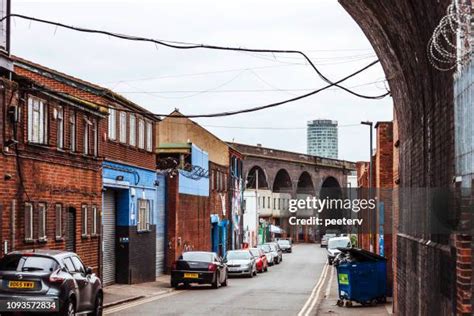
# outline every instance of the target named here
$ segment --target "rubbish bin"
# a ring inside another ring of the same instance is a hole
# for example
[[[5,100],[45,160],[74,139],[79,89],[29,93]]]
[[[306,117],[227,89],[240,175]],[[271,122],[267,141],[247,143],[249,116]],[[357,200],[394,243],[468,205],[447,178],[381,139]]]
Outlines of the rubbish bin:
[[[339,293],[339,299],[336,305],[343,306],[352,306],[352,302],[356,302],[365,305],[373,305],[382,302],[386,302],[387,293],[386,258],[359,248],[337,248],[342,252],[334,263],[337,269]]]

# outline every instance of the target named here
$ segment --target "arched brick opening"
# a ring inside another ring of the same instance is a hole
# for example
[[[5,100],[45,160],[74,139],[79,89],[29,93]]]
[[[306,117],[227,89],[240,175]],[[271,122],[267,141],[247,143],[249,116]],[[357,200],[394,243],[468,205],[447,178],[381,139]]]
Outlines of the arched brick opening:
[[[273,184],[273,188],[272,191],[274,192],[283,193],[291,193],[293,188],[293,186],[291,178],[287,170],[285,169],[280,169],[277,173],[274,180]]]
[[[304,170],[299,177],[297,185],[296,193],[299,194],[304,194],[315,195],[315,189],[310,174]]]
[[[375,0],[338,0],[341,4],[359,25],[371,43],[384,69],[392,95],[399,128],[399,170],[400,188],[417,187],[451,187],[454,174],[454,133],[453,74],[449,72],[439,72],[430,65],[427,56],[427,44],[436,26],[445,13],[450,0],[399,0],[395,1]],[[394,279],[399,281],[394,284],[394,309],[398,315],[448,315],[465,312],[469,306],[458,299],[462,295],[456,277],[456,251],[452,236],[421,234],[408,230],[409,222],[430,223],[433,216],[429,209],[404,209],[394,211],[394,229],[393,252],[396,256],[394,263]]]
[[[249,171],[246,178],[246,188],[251,189],[255,189],[258,183],[258,188],[261,189],[269,189],[268,184],[267,177],[265,172],[261,167],[257,166],[253,166]],[[257,179],[257,173],[258,175],[258,182]]]

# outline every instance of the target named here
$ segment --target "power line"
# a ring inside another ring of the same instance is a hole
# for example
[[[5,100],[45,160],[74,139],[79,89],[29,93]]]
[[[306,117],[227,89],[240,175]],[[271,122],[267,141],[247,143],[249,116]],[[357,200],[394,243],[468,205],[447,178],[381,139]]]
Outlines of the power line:
[[[303,56],[305,59],[315,71],[321,79],[332,86],[336,86],[345,91],[360,98],[369,99],[380,99],[386,97],[389,93],[376,96],[369,96],[360,94],[338,84],[340,81],[335,83],[330,80],[323,74],[320,71],[305,53],[301,51],[295,50],[258,49],[248,48],[227,47],[223,46],[189,43],[174,41],[167,41],[122,34],[101,30],[76,27],[57,22],[19,14],[9,14],[0,19],[1,22],[8,18],[14,17],[55,26],[80,32],[106,35],[121,39],[142,42],[149,42],[171,48],[187,50],[190,49],[206,49],[222,51],[232,51],[258,53],[287,54],[297,54]]]
[[[231,116],[245,113],[249,113],[259,111],[270,108],[297,101],[298,100],[303,99],[321,92],[328,89],[357,75],[373,66],[379,62],[379,60],[376,60],[364,67],[339,80],[334,83],[329,84],[323,87],[302,95],[297,96],[292,98],[277,102],[268,104],[266,105],[253,107],[245,109],[206,114],[183,115],[179,117],[196,118],[205,118],[220,117]],[[159,118],[166,117],[176,117],[175,115],[169,114],[155,114],[151,112],[147,111],[125,110],[120,109],[122,111],[147,115],[153,115]],[[101,105],[103,108],[110,109],[116,109],[109,106]],[[45,89],[44,87],[40,87],[38,90],[40,91]],[[45,88],[53,92],[58,92],[53,90]],[[104,90],[104,94],[106,94],[108,90]],[[386,96],[390,94],[389,92],[384,95]]]

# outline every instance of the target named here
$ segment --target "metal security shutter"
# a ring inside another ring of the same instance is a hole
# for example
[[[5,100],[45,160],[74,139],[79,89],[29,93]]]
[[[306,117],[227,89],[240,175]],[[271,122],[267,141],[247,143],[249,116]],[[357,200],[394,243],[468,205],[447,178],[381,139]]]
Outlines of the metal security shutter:
[[[157,200],[155,204],[154,214],[156,214],[154,221],[156,225],[156,276],[158,277],[164,273],[165,247],[165,186],[166,182],[164,176],[160,175],[158,177],[159,185],[157,188]]]
[[[115,283],[116,265],[115,237],[116,221],[115,191],[111,190],[107,190],[104,194],[104,205],[102,219],[103,246],[102,259],[102,266],[103,276],[102,283],[105,285],[109,285]]]

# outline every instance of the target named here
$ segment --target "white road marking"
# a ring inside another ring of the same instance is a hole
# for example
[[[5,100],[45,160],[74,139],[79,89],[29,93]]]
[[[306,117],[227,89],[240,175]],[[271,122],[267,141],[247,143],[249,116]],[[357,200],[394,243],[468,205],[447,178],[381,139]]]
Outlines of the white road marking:
[[[298,316],[305,316],[309,314],[314,306],[316,300],[317,301],[318,296],[323,284],[327,274],[328,268],[329,267],[327,263],[324,266],[323,270],[319,279],[317,283],[313,289],[310,296],[298,314]],[[306,309],[310,306],[309,310]]]
[[[114,313],[137,306],[151,302],[164,298],[176,295],[180,293],[186,292],[186,290],[181,290],[179,291],[174,291],[167,293],[142,299],[133,302],[127,303],[113,307],[109,309],[104,310],[103,314],[105,315]]]
[[[334,268],[335,267],[331,266],[330,277],[329,281],[327,285],[324,298],[326,298],[330,296],[331,286],[332,288],[333,277],[335,273],[334,272]]]

